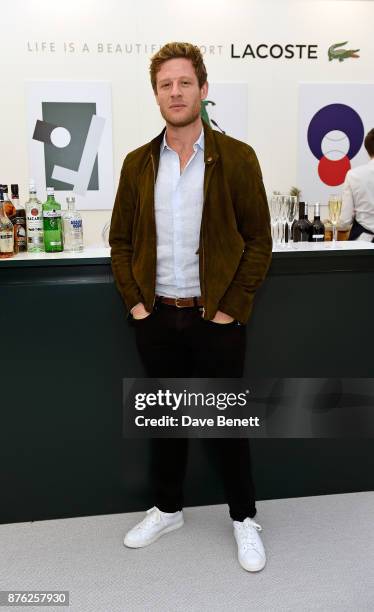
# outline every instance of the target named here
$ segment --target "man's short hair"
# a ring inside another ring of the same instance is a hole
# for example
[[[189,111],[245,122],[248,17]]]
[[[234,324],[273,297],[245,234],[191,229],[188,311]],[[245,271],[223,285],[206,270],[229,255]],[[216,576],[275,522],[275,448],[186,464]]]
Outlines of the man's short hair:
[[[370,157],[374,157],[374,129],[371,129],[366,136],[364,141],[364,145]]]
[[[197,77],[200,89],[204,85],[207,80],[207,74],[202,55],[198,47],[189,43],[181,42],[172,42],[165,45],[155,54],[151,57],[150,74],[152,87],[155,93],[157,93],[157,87],[156,76],[161,67],[162,64],[170,59],[183,58],[191,60],[193,66]]]

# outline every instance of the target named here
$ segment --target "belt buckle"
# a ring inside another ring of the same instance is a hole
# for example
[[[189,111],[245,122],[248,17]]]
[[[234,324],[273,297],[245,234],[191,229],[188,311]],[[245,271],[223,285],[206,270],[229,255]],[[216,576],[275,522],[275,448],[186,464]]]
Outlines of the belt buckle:
[[[184,298],[175,298],[175,306],[178,308],[182,308],[183,306],[179,304],[179,300]]]

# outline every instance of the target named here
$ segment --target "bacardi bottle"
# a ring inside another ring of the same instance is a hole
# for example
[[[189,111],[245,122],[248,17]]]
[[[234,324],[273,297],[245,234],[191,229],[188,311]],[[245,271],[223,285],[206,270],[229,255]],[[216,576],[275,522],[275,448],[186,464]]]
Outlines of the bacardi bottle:
[[[59,252],[63,251],[62,225],[61,214],[61,206],[55,199],[53,188],[47,188],[47,201],[43,203],[42,208],[43,212],[44,244],[46,252]]]
[[[38,199],[34,181],[30,181],[29,190],[29,200],[25,203],[26,213],[26,223],[27,245],[27,251],[35,253],[44,251],[44,236],[43,225],[42,204]]]
[[[75,198],[73,196],[65,198],[69,209],[63,213],[63,229],[64,251],[83,251],[83,234],[82,219],[80,213],[75,210]]]

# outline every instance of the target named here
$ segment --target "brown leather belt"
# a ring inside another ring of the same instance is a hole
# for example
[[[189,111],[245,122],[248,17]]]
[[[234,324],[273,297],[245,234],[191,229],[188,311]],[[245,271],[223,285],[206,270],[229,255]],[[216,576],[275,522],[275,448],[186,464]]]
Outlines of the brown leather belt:
[[[179,308],[203,306],[203,302],[201,297],[195,297],[175,298],[160,296],[156,296],[156,301]]]

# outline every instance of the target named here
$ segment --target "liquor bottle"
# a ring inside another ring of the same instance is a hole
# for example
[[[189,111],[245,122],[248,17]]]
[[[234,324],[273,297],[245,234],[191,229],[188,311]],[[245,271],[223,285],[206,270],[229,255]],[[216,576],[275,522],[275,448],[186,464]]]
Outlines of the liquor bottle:
[[[3,195],[3,199],[4,203],[3,206],[8,219],[12,221],[12,219],[15,215],[16,210],[15,207],[9,198],[8,191],[8,186],[4,184],[0,186],[2,189]]]
[[[305,202],[305,220],[307,221],[309,229],[309,241],[311,241],[312,226],[312,222],[309,220],[308,216],[308,212],[309,206],[307,202]]]
[[[308,219],[307,206],[306,202],[300,201],[299,204],[299,218],[296,222],[293,228],[293,238],[294,242],[306,242],[310,240],[310,228],[311,224]]]
[[[15,253],[21,252],[25,252],[27,250],[26,235],[26,212],[24,207],[19,201],[19,193],[18,184],[12,184],[11,187],[12,201],[15,208],[15,213],[11,218],[14,228],[14,249]]]
[[[61,206],[55,199],[54,192],[54,188],[47,187],[47,200],[42,204],[43,216],[44,242],[45,250],[47,252],[59,252],[63,251],[62,225],[61,214]]]
[[[314,219],[312,224],[311,233],[311,242],[321,242],[325,240],[325,228],[324,224],[320,221],[320,205],[317,201],[314,206],[315,207],[314,214]]]
[[[83,251],[83,234],[82,219],[80,213],[75,210],[75,198],[71,196],[66,198],[68,209],[63,214],[63,232],[64,250],[69,251]]]
[[[288,242],[293,241],[293,234],[295,225],[297,221],[295,218],[291,226],[290,233],[289,231],[290,235],[288,237]]]
[[[42,204],[38,199],[35,184],[33,180],[31,180],[29,186],[29,200],[25,203],[26,213],[26,222],[27,244],[27,251],[32,253],[43,252],[44,250],[44,234],[43,227]]]
[[[12,257],[14,254],[14,231],[12,222],[9,219],[7,215],[5,209],[6,203],[4,200],[4,196],[3,187],[1,184],[0,189],[0,259]]]

